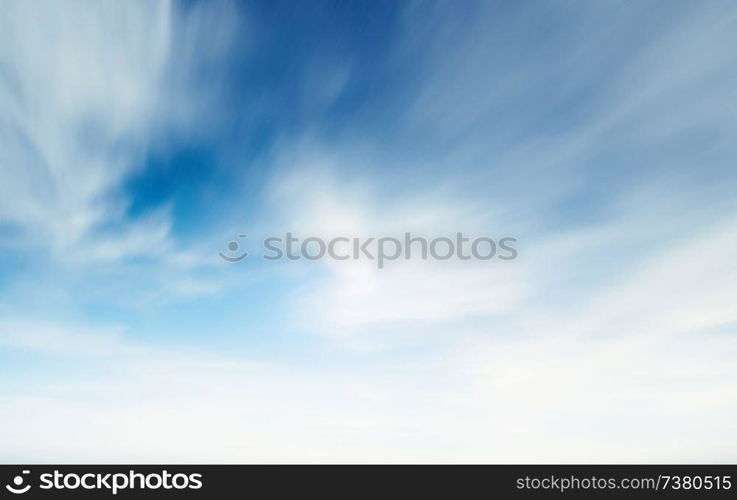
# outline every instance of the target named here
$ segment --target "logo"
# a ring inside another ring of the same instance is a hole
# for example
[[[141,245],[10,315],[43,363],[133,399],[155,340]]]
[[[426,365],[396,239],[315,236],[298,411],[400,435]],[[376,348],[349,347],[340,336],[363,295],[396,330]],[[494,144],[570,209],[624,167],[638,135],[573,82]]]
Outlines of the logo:
[[[198,489],[202,488],[202,475],[198,473],[191,474],[179,473],[172,474],[166,470],[156,473],[141,473],[129,469],[127,473],[119,472],[108,472],[84,473],[55,471],[44,473],[39,476],[40,482],[39,489],[44,490],[75,490],[79,489],[90,490],[108,490],[114,495],[124,489],[150,489],[155,490],[161,488],[168,490]]]
[[[248,252],[244,252],[239,255],[233,256],[229,256],[222,252],[219,252],[219,256],[224,260],[232,263],[237,262],[242,260],[248,256]],[[240,246],[238,241],[231,241],[228,245],[228,250],[233,253],[237,252]],[[237,238],[247,238],[247,234],[239,234]]]
[[[23,475],[16,475],[13,479],[13,486],[9,485],[5,485],[7,490],[14,494],[23,494],[27,492],[32,486],[29,484],[23,487],[24,479]],[[28,470],[23,470],[21,474],[26,475],[31,472]]]
[[[285,258],[292,261],[303,259],[312,261],[328,258],[338,261],[351,260],[360,260],[375,261],[379,270],[383,269],[388,261],[407,260],[414,258],[425,260],[431,259],[441,261],[456,259],[463,261],[472,259],[487,261],[495,258],[502,261],[514,260],[518,257],[517,238],[505,237],[495,240],[489,237],[468,238],[461,232],[456,232],[455,238],[441,236],[431,239],[405,232],[402,239],[390,236],[365,238],[342,236],[327,239],[315,236],[300,239],[287,231],[284,237],[278,236],[267,237],[263,241],[264,254],[263,259],[273,261]],[[231,263],[239,262],[249,256],[248,252],[241,250],[240,238],[246,238],[247,234],[238,234],[238,240],[228,242],[227,251],[217,252],[221,259]]]

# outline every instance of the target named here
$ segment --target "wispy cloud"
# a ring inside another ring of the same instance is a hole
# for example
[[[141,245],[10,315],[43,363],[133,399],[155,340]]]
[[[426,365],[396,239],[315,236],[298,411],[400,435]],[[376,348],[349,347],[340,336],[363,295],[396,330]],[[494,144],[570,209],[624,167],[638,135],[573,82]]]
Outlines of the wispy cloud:
[[[737,269],[734,82],[737,9],[729,2],[620,3],[417,3],[375,10],[373,17],[330,3],[291,12],[225,2],[8,2],[0,16],[0,259],[0,317],[0,345],[9,362],[0,393],[7,459],[33,461],[337,461],[448,462],[721,461],[735,458],[724,446],[735,433]],[[509,262],[395,262],[379,271],[373,262],[266,262],[254,258],[229,266],[216,255],[234,234],[282,234],[287,231],[320,236],[470,235],[518,238],[519,259]]]

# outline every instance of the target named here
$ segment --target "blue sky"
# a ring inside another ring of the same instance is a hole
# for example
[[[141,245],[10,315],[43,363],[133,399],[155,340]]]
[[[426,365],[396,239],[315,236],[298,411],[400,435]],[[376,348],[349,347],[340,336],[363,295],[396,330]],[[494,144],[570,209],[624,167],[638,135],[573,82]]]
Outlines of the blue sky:
[[[0,417],[4,429],[0,457],[6,461],[269,462],[612,462],[733,461],[736,431],[737,169],[737,8],[729,1],[385,2],[6,2],[0,12]],[[229,265],[216,256],[239,234],[248,233],[248,250],[258,255],[260,237],[288,232],[326,236],[426,235],[515,236],[521,256],[513,261],[400,261],[380,271],[366,261],[266,262],[255,257]]]

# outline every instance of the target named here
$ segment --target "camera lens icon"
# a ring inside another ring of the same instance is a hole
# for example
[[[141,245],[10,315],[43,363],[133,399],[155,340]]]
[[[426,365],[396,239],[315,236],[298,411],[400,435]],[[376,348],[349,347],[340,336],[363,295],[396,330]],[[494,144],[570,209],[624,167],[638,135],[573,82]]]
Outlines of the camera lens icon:
[[[7,490],[14,494],[22,494],[27,492],[31,488],[30,484],[22,486],[25,478],[22,476],[25,475],[30,474],[30,470],[23,470],[22,473],[23,475],[16,475],[12,481],[14,486],[6,485]]]

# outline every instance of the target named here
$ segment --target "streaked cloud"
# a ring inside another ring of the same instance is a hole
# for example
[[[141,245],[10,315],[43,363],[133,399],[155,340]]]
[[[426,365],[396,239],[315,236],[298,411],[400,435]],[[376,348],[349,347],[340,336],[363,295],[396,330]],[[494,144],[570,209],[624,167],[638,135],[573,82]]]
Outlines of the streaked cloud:
[[[0,15],[0,347],[8,363],[0,394],[0,420],[8,431],[4,457],[18,461],[225,462],[618,462],[731,461],[728,436],[735,435],[737,254],[734,85],[737,9],[730,3],[514,2],[422,3],[367,8],[319,3],[313,7],[206,2],[8,2]],[[381,270],[365,262],[221,262],[216,255],[236,234],[249,233],[249,243],[287,231],[316,236],[394,236],[409,232],[431,237],[456,234],[517,237],[520,257],[513,262],[395,262]]]

